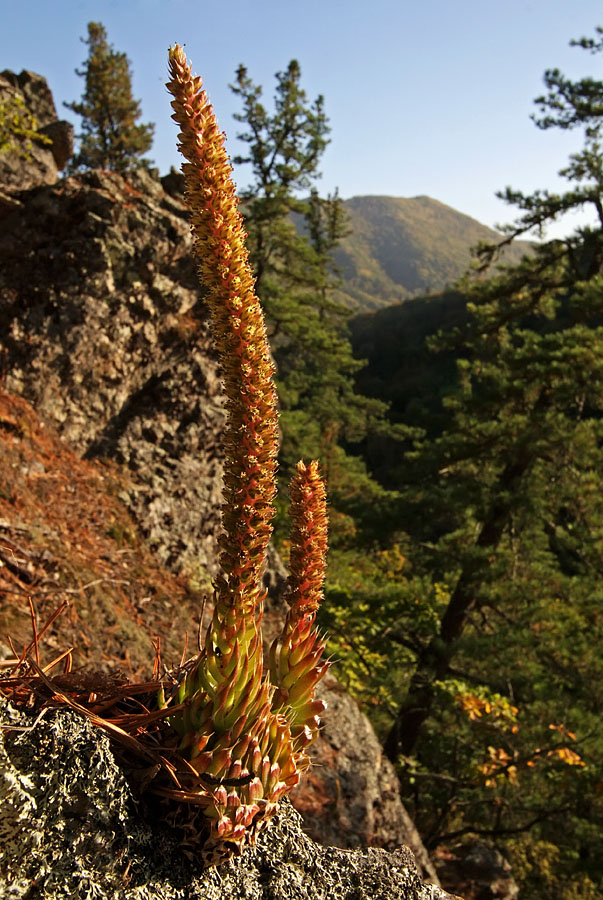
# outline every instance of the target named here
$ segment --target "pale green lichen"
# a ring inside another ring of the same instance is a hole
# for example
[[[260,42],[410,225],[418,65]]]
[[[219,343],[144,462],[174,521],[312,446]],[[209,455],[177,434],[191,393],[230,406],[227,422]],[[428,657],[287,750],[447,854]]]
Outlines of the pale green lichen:
[[[400,900],[446,900],[447,895],[421,884],[410,852],[405,848],[392,854],[382,850],[345,851],[317,846],[304,834],[299,816],[285,800],[269,828],[259,836],[257,844],[218,868],[203,869],[199,861],[184,858],[172,834],[158,821],[145,822],[140,816],[124,775],[114,761],[108,737],[72,710],[47,710],[42,718],[15,711],[0,696],[0,725],[27,727],[22,731],[0,728],[0,766],[8,778],[3,781],[9,802],[0,807],[6,822],[0,860],[0,897],[12,900],[158,900]]]

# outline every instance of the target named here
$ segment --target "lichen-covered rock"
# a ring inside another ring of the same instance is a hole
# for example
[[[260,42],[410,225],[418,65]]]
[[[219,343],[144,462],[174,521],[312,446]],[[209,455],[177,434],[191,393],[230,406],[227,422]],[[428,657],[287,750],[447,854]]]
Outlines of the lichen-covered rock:
[[[18,74],[5,69],[0,75],[0,104],[18,96],[23,101],[24,109],[36,118],[38,131],[50,139],[51,144],[32,143],[0,154],[0,188],[10,191],[24,191],[40,185],[50,185],[56,182],[61,171],[73,153],[73,126],[66,121],[58,119],[53,97],[45,78],[32,72],[25,70]]]
[[[0,896],[18,900],[35,897],[44,900],[69,897],[121,900],[222,900],[380,900],[445,900],[450,896],[433,887],[423,885],[407,847],[389,853],[383,850],[345,851],[317,846],[302,830],[300,817],[286,801],[254,847],[217,868],[205,870],[181,853],[172,833],[159,822],[142,821],[126,778],[114,761],[108,737],[78,714],[66,709],[23,714],[0,698],[0,798],[2,817],[0,828]]]

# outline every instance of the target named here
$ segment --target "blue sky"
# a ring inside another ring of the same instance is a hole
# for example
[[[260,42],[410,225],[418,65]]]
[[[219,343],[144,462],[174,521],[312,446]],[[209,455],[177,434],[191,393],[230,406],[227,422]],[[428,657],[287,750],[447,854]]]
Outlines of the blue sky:
[[[596,24],[603,24],[603,9],[597,0],[439,0],[303,0],[211,0],[0,0],[0,68],[36,70],[47,78],[60,110],[63,101],[80,98],[84,82],[74,74],[87,52],[80,40],[90,20],[102,21],[115,48],[126,52],[132,65],[135,96],[142,101],[143,120],[156,122],[156,139],[151,155],[162,172],[179,163],[165,87],[167,46],[183,42],[196,72],[202,75],[233,153],[238,126],[231,117],[238,104],[227,86],[242,61],[255,81],[264,85],[266,99],[273,97],[274,73],[285,68],[291,57],[300,60],[303,85],[311,99],[322,92],[333,132],[324,159],[319,187],[324,193],[337,187],[344,198],[362,194],[401,196],[429,195],[490,225],[511,220],[512,212],[493,193],[508,184],[525,191],[562,185],[555,173],[581,143],[579,135],[540,132],[529,119],[533,98],[541,92],[543,70],[556,66],[573,78],[588,74],[601,77],[600,58],[568,46],[570,38],[592,33]],[[555,228],[551,235],[573,226],[577,219]],[[234,174],[242,186],[247,180],[242,168]]]

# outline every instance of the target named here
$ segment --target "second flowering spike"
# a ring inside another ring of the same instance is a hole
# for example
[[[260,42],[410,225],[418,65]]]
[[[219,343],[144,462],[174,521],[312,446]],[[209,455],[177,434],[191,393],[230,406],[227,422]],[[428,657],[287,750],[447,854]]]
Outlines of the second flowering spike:
[[[320,713],[324,711],[325,703],[314,699],[314,689],[329,667],[329,663],[322,660],[324,642],[315,626],[316,612],[323,597],[323,587],[326,569],[327,531],[326,493],[317,462],[313,461],[307,467],[303,462],[299,462],[290,487],[291,544],[289,590],[288,599],[290,607],[281,636],[273,644],[270,655],[271,681],[276,687],[272,708],[283,710],[291,724],[292,733],[300,749],[314,739],[318,729]]]

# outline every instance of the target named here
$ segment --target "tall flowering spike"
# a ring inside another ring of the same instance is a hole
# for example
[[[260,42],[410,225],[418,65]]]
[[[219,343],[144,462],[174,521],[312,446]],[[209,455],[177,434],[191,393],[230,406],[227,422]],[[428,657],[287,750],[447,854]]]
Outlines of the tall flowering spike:
[[[226,459],[225,463],[221,568],[223,573],[218,583],[218,603],[239,606],[250,612],[256,607],[261,595],[261,576],[274,512],[272,504],[276,489],[277,423],[277,400],[272,377],[274,372],[261,308],[254,291],[254,281],[245,244],[246,237],[232,179],[232,169],[212,107],[202,86],[202,79],[193,75],[182,48],[175,46],[169,53],[170,80],[167,86],[173,96],[173,118],[180,126],[179,147],[187,162],[182,165],[201,279],[208,289],[208,301],[212,315],[214,335],[224,378],[228,421],[224,439]]]
[[[180,126],[179,147],[187,161],[183,167],[201,278],[208,289],[214,336],[224,377],[228,418],[226,426],[222,548],[214,611],[202,651],[177,688],[177,710],[169,719],[188,763],[179,775],[182,799],[191,800],[205,824],[204,858],[215,861],[244,847],[276,810],[277,801],[294,787],[310,761],[305,751],[318,727],[318,717],[325,705],[313,699],[315,685],[328,666],[320,661],[323,644],[313,625],[322,590],[326,544],[325,492],[315,463],[299,466],[292,489],[293,541],[290,609],[280,641],[271,651],[271,680],[264,671],[260,625],[262,588],[261,579],[271,527],[276,483],[277,405],[269,346],[244,242],[245,237],[222,135],[199,78],[193,76],[182,49],[176,45],[169,53],[173,117]]]
[[[315,460],[307,466],[300,461],[290,487],[291,542],[289,590],[290,608],[281,637],[274,642],[270,655],[271,679],[277,688],[273,698],[273,709],[285,710],[292,727],[292,734],[300,748],[309,743],[317,733],[320,713],[325,710],[325,704],[314,699],[314,688],[329,666],[327,662],[321,662],[324,643],[314,625],[316,611],[322,598],[326,564],[327,532],[326,494],[324,484],[319,473],[318,464]]]

